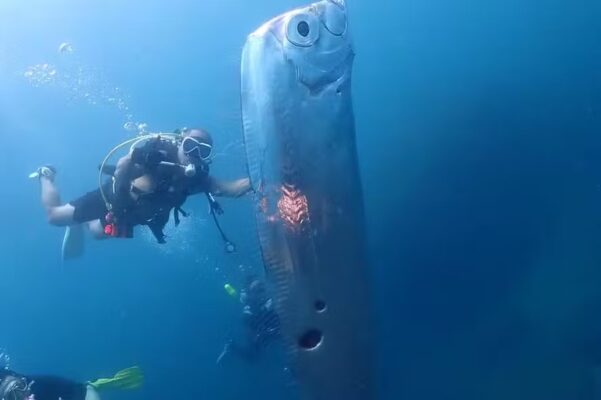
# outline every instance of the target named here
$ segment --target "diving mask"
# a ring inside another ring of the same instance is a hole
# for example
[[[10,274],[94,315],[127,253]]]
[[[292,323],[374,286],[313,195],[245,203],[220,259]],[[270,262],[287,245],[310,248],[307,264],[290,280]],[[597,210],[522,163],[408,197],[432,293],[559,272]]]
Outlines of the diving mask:
[[[210,158],[212,151],[212,147],[210,144],[202,142],[194,137],[188,136],[183,139],[182,144],[182,148],[185,155],[192,158],[204,161],[206,161]]]

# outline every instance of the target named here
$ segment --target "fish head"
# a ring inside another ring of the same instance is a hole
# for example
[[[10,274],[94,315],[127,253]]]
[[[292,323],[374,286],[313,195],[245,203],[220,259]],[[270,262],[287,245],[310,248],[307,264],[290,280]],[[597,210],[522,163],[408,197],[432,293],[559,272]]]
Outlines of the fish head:
[[[297,80],[312,92],[319,92],[333,84],[349,78],[354,54],[348,29],[347,10],[344,0],[325,0],[294,10],[284,14],[268,23],[270,27],[270,31],[280,44],[283,57],[295,70]]]

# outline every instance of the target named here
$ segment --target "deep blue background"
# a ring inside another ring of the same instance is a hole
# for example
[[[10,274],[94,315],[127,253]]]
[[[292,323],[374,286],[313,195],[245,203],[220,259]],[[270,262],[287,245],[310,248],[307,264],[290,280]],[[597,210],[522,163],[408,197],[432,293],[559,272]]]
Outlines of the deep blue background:
[[[601,5],[592,1],[539,1],[348,0],[357,53],[353,83],[359,147],[366,198],[379,350],[379,375],[385,399],[594,399],[601,359],[601,251],[601,23]],[[244,174],[239,117],[239,58],[245,35],[265,20],[302,2],[275,0],[255,1],[86,2],[37,0],[29,2],[5,1],[0,4],[0,164],[4,173],[2,264],[0,345],[11,353],[14,367],[23,371],[56,373],[87,380],[137,362],[144,368],[148,381],[143,391],[108,398],[208,397],[229,399],[242,396],[283,398],[287,383],[279,363],[266,360],[259,369],[231,361],[217,368],[214,363],[228,332],[236,326],[239,308],[221,288],[226,281],[240,285],[239,264],[258,266],[248,200],[227,201],[224,223],[241,247],[239,256],[224,256],[201,199],[193,203],[194,221],[185,221],[166,247],[157,247],[144,231],[134,242],[92,243],[83,261],[62,266],[59,256],[61,232],[44,224],[37,185],[24,177],[42,162],[55,163],[65,200],[95,187],[95,166],[111,146],[129,136],[122,128],[126,114],[110,105],[86,103],[81,96],[68,101],[72,88],[88,88],[92,94],[118,85],[123,91],[136,121],[146,122],[153,131],[200,124],[213,132],[218,146],[231,148],[213,167],[217,176],[234,177]],[[22,76],[29,66],[42,63],[56,64],[58,72],[82,68],[93,83],[34,87]],[[72,42],[74,54],[57,54],[59,43]]]
[[[354,92],[362,154],[380,318],[382,382],[386,393],[401,399],[593,399],[598,379],[601,265],[600,158],[601,57],[598,2],[509,1],[458,1],[360,2],[354,9],[354,30],[358,52]]]

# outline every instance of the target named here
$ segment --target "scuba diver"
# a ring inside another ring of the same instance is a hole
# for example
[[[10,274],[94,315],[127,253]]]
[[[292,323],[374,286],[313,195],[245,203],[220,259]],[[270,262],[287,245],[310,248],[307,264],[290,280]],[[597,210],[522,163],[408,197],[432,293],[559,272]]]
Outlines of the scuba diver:
[[[143,374],[139,367],[134,366],[120,371],[113,378],[102,378],[92,382],[83,383],[60,377],[43,375],[22,375],[8,369],[0,369],[0,399],[5,400],[101,400],[98,392],[107,389],[137,389],[143,384]]]
[[[245,329],[245,341],[241,343],[231,340],[227,342],[217,360],[218,365],[227,354],[232,354],[247,362],[255,362],[258,358],[262,350],[280,336],[280,320],[274,308],[273,301],[268,295],[264,282],[252,274],[246,278],[245,288],[241,290],[240,297],[240,301],[242,305],[242,316]]]
[[[41,200],[51,225],[67,227],[63,243],[63,259],[79,257],[83,252],[83,224],[87,227],[95,239],[102,239],[112,237],[133,237],[133,227],[140,225],[148,226],[159,243],[165,243],[164,228],[173,210],[175,225],[179,225],[180,215],[188,216],[181,208],[189,195],[205,193],[210,204],[213,217],[229,252],[235,251],[233,245],[223,233],[216,216],[224,212],[212,196],[239,197],[251,190],[249,178],[244,178],[229,182],[217,180],[209,173],[213,144],[212,136],[205,129],[182,129],[173,134],[152,134],[132,139],[123,143],[112,150],[100,166],[99,188],[63,205],[55,183],[56,169],[50,165],[41,167],[29,177],[39,179],[41,186]],[[130,152],[118,160],[115,167],[106,162],[115,151],[131,143]],[[112,177],[106,182],[102,182],[102,174]]]

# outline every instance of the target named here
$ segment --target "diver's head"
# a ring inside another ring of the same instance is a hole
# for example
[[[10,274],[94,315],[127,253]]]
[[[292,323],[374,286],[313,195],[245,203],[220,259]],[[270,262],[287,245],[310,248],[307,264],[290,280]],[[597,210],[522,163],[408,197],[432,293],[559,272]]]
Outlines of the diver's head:
[[[178,149],[178,157],[181,164],[184,165],[192,164],[196,165],[209,163],[212,153],[213,141],[211,135],[206,130],[197,128],[183,130],[182,135],[183,138]]]
[[[31,384],[27,382],[27,381],[24,377],[20,377],[9,375],[4,378],[0,383],[0,399],[7,400],[26,400],[33,399],[30,388]]]

